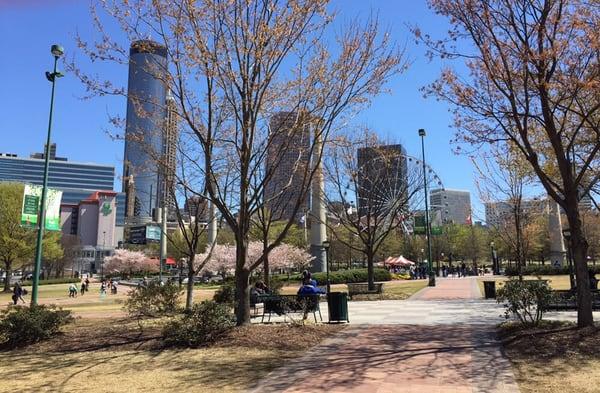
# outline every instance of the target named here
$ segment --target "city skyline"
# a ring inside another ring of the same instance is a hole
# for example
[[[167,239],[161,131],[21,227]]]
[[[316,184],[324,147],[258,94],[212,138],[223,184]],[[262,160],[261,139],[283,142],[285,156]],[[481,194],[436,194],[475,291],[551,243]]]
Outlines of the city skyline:
[[[428,155],[428,162],[441,176],[446,186],[470,191],[473,196],[474,217],[483,215],[483,204],[479,201],[472,176],[464,176],[465,172],[474,173],[468,157],[454,155],[449,144],[453,134],[449,127],[451,119],[446,106],[431,99],[423,99],[419,88],[431,82],[438,76],[443,64],[428,63],[423,57],[423,48],[411,45],[406,49],[413,62],[406,74],[390,80],[391,94],[376,98],[370,107],[357,117],[356,122],[367,125],[385,139],[406,146],[409,155],[419,156],[417,129],[423,127],[427,129],[426,148]],[[34,109],[35,114],[20,122],[9,119],[0,120],[0,130],[10,135],[0,147],[0,151],[17,153],[20,157],[34,150],[30,146],[38,146],[43,143],[43,131],[47,115],[48,86],[43,79],[43,71],[50,66],[47,56],[48,37],[64,45],[68,60],[78,54],[72,35],[76,30],[86,39],[93,28],[84,26],[89,19],[88,6],[73,1],[61,0],[51,7],[40,4],[32,7],[14,5],[4,6],[0,21],[0,33],[7,29],[18,30],[24,27],[14,26],[14,21],[24,16],[36,26],[33,32],[23,32],[24,36],[32,39],[32,46],[24,54],[20,48],[13,48],[19,55],[18,67],[25,69],[14,82],[26,87],[28,91],[35,91],[35,98],[28,107]],[[110,129],[107,113],[124,117],[126,105],[122,98],[83,100],[78,99],[86,92],[80,82],[67,72],[67,77],[62,79],[57,90],[54,131],[52,141],[61,145],[64,153],[76,161],[88,161],[112,165],[118,168],[115,184],[119,190],[123,175],[119,170],[123,165],[123,140],[110,138],[124,131]],[[390,25],[397,20],[402,21],[391,25],[391,32],[399,42],[406,42],[412,37],[404,24],[418,20],[422,27],[434,32],[444,31],[436,17],[422,4],[401,7],[391,4],[378,5],[383,25]],[[352,1],[348,7],[341,7],[341,2],[334,2],[333,6],[339,9],[345,19],[367,13],[374,2]],[[73,133],[85,135],[96,148],[91,151],[82,151],[78,145],[71,143]],[[127,71],[125,67],[106,71],[116,83],[127,87]],[[46,21],[48,15],[74,15],[60,27]],[[8,110],[17,112],[22,109],[13,107],[25,98],[19,96],[15,103],[2,101]],[[0,66],[3,72],[12,73],[17,64],[5,63]],[[115,37],[125,45],[129,46],[115,30]],[[27,136],[24,138],[13,138],[14,134]],[[11,90],[12,80],[7,87],[7,91]],[[48,30],[53,34],[39,34]],[[85,115],[86,121],[77,121]]]

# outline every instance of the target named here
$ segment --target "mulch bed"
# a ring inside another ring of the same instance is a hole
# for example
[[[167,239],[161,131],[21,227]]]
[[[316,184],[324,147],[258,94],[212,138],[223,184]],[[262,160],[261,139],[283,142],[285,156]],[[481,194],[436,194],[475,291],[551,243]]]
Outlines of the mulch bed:
[[[140,323],[136,319],[125,318],[91,319],[79,318],[65,328],[64,332],[49,340],[31,345],[27,349],[33,351],[62,352],[76,352],[122,350],[160,350],[165,349],[161,336],[162,320],[145,320]],[[221,347],[237,347],[295,351],[312,347],[327,337],[334,334],[344,327],[340,325],[308,325],[282,324],[258,325],[254,324],[233,329],[212,346]]]
[[[557,358],[565,359],[578,357],[600,358],[600,326],[579,329],[572,323],[554,321],[545,323],[535,328],[520,328],[514,325],[505,325],[500,328],[499,337],[508,351],[514,353],[518,353],[520,357],[534,358],[538,360]]]

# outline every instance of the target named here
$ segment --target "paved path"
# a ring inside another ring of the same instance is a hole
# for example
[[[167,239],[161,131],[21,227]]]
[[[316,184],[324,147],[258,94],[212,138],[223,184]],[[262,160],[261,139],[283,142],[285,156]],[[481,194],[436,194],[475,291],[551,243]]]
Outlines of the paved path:
[[[427,288],[417,294],[417,300],[366,302],[353,302],[349,304],[351,325],[341,333],[308,351],[306,355],[287,364],[272,373],[257,386],[254,392],[330,392],[334,393],[349,392],[381,393],[388,392],[435,393],[458,392],[513,393],[518,392],[510,364],[503,355],[494,337],[494,325],[501,321],[502,308],[492,302],[482,300],[474,278],[439,280],[437,288]]]

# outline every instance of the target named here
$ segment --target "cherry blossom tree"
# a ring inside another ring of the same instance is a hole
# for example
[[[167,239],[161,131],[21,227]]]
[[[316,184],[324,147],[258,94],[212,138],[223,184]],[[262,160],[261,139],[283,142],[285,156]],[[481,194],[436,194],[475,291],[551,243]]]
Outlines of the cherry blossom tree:
[[[122,274],[128,276],[138,273],[151,273],[158,272],[159,268],[159,262],[157,259],[149,258],[142,252],[138,251],[133,251],[125,249],[116,249],[113,255],[104,258],[104,270],[110,274]]]

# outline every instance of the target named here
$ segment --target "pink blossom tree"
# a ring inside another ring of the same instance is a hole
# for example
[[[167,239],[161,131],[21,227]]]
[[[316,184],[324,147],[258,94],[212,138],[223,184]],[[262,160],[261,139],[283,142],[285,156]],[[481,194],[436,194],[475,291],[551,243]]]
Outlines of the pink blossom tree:
[[[133,251],[125,249],[116,249],[113,255],[104,258],[104,269],[107,273],[112,274],[120,273],[129,276],[133,274],[145,272],[149,273],[156,272],[159,270],[158,260],[149,258],[142,252],[138,251]]]

